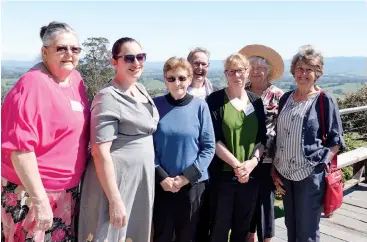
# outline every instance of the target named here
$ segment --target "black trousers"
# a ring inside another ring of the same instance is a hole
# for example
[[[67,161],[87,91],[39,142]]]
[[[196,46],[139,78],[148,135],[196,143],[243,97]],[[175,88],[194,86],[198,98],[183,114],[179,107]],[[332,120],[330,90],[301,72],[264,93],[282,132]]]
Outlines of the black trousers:
[[[210,224],[211,221],[210,216],[211,216],[210,209],[210,197],[211,189],[210,185],[211,185],[208,181],[206,182],[205,183],[205,189],[202,196],[202,202],[199,213],[199,219],[196,234],[196,241],[199,242],[209,242]]]
[[[165,192],[160,185],[156,186],[155,198],[153,212],[153,225],[154,229],[153,242],[171,242],[174,234],[175,234],[175,242],[194,242],[195,241],[196,232],[199,219],[199,210],[201,206],[202,196],[205,189],[205,184],[202,182],[192,185],[189,184],[182,188],[177,193]]]
[[[272,163],[264,163],[260,165],[258,171],[259,190],[256,204],[256,208],[252,219],[250,228],[250,232],[253,233],[257,232],[257,237],[259,242],[263,242],[265,238],[270,238],[274,237],[275,225],[274,205],[275,197],[275,187],[271,175]]]
[[[210,242],[227,242],[228,240],[229,231],[231,230],[230,238],[230,242],[244,242],[248,241],[248,234],[250,227],[250,223],[255,209],[258,190],[258,181],[251,177],[247,183],[240,183],[228,172],[222,172],[221,177],[214,182],[213,187],[214,191],[213,195],[210,199],[212,208],[212,220],[210,232]]]

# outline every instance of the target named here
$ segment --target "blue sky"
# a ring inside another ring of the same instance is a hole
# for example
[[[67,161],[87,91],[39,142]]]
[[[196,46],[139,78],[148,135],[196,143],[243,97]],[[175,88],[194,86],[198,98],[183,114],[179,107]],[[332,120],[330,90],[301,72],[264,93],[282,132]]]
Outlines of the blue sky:
[[[78,34],[81,44],[87,37],[106,37],[110,42],[111,47],[118,38],[128,36],[136,39],[141,42],[150,61],[163,61],[174,55],[186,57],[190,49],[199,46],[207,48],[211,53],[211,59],[222,59],[246,45],[255,43],[268,45],[276,50],[286,59],[290,58],[302,44],[312,44],[326,56],[367,56],[367,10],[365,1],[353,2],[274,2],[208,2],[167,2],[147,1],[143,2],[91,1],[68,2],[44,1],[26,1],[20,2],[3,1],[1,8],[1,59],[26,60],[35,59],[39,53],[41,45],[39,34],[40,27],[54,20],[66,22],[74,28]]]

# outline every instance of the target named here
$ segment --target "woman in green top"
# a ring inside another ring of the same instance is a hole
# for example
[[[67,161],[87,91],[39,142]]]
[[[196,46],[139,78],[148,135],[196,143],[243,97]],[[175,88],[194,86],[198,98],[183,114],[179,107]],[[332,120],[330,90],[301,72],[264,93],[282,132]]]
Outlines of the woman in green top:
[[[247,235],[249,230],[251,218],[255,208],[256,203],[258,182],[254,178],[256,174],[255,166],[257,166],[264,149],[264,145],[266,141],[266,136],[265,115],[262,100],[252,93],[245,91],[244,88],[248,78],[250,66],[249,61],[242,54],[234,54],[227,58],[224,65],[225,69],[225,73],[228,83],[228,87],[213,93],[208,97],[207,101],[211,112],[216,140],[216,154],[209,168],[210,180],[211,228],[210,234],[211,242],[227,242],[229,232],[231,229],[230,242],[242,242],[247,241]]]

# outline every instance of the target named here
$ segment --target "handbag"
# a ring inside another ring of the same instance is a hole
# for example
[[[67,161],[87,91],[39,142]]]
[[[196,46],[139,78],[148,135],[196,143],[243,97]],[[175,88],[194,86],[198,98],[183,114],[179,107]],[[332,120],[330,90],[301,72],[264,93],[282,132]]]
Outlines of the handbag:
[[[329,216],[337,209],[342,205],[343,199],[343,187],[342,174],[342,170],[337,168],[337,155],[336,153],[332,159],[330,164],[326,164],[326,173],[325,180],[326,186],[325,190],[324,199],[323,209],[325,216]],[[325,123],[324,105],[323,98],[324,92],[322,90],[319,96],[320,112],[322,132],[322,144],[326,146],[326,142],[327,136],[326,134]]]

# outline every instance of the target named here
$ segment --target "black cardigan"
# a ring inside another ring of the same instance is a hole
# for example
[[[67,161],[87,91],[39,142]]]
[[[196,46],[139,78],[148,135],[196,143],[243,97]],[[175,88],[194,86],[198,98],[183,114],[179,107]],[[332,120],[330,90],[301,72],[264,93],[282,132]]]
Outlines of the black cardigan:
[[[224,89],[214,92],[208,96],[207,101],[210,111],[214,129],[215,134],[216,142],[220,141],[227,146],[224,137],[222,129],[223,115],[223,108],[225,104],[225,96],[226,94]],[[256,140],[255,150],[258,145],[263,144],[265,147],[267,137],[266,136],[265,112],[263,104],[262,99],[255,94],[249,91],[246,91],[249,99],[254,108],[256,116],[259,122],[257,135]],[[215,155],[209,167],[209,174],[211,178],[215,178],[218,173],[222,171],[223,166],[225,162]],[[256,175],[256,171],[254,174]]]

